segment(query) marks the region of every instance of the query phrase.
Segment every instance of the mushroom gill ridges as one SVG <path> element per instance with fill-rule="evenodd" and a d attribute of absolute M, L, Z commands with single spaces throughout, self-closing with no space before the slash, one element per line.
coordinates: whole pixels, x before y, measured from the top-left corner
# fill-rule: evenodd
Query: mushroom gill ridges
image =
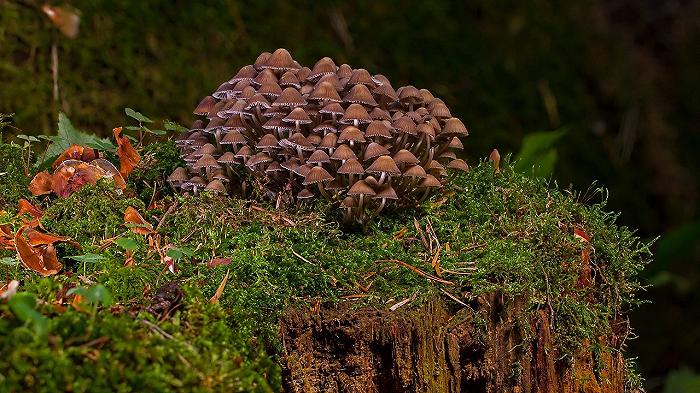
<path fill-rule="evenodd" d="M 452 149 L 462 149 L 463 145 L 459 138 L 468 134 L 463 122 L 453 117 L 444 102 L 425 89 L 406 86 L 395 89 L 387 78 L 379 74 L 373 76 L 366 69 L 353 69 L 345 64 L 337 66 L 331 58 L 324 57 L 310 68 L 300 66 L 284 48 L 260 54 L 253 65 L 246 65 L 210 95 L 203 98 L 193 112 L 200 117 L 189 130 L 175 139 L 188 166 L 176 170 L 168 179 L 175 188 L 196 193 L 203 190 L 244 196 L 251 191 L 251 184 L 246 184 L 246 172 L 251 174 L 258 184 L 279 206 L 293 202 L 302 203 L 314 197 L 327 198 L 342 209 L 345 223 L 364 223 L 386 208 L 415 206 L 423 202 L 431 192 L 445 184 L 448 171 L 468 171 L 467 163 L 457 157 Z"/>

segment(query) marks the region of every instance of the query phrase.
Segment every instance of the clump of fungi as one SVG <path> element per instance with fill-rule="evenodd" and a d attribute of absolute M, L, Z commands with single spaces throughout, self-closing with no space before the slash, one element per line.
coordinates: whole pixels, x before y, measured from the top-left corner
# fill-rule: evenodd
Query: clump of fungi
<path fill-rule="evenodd" d="M 380 74 L 372 75 L 365 69 L 353 69 L 346 64 L 338 66 L 328 56 L 318 60 L 312 68 L 303 67 L 283 48 L 271 54 L 266 52 L 258 57 L 253 65 L 247 65 L 197 105 L 194 114 L 204 117 L 193 122 L 190 130 L 176 138 L 187 166 L 174 171 L 168 179 L 173 186 L 183 191 L 197 192 L 205 190 L 221 193 L 246 195 L 250 188 L 243 175 L 248 171 L 268 195 L 280 205 L 320 196 L 333 202 L 343 209 L 345 223 L 364 223 L 387 207 L 406 207 L 420 204 L 446 181 L 447 171 L 468 171 L 467 163 L 456 157 L 453 149 L 463 149 L 459 136 L 467 136 L 467 129 L 459 119 L 453 117 L 444 102 L 425 90 L 406 85 L 395 90 L 387 78 Z"/>

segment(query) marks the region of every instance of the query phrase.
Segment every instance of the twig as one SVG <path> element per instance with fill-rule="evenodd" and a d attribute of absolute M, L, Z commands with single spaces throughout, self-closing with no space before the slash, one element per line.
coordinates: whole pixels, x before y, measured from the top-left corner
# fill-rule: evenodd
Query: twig
<path fill-rule="evenodd" d="M 418 268 L 411 265 L 405 262 L 395 259 L 391 259 L 387 260 L 378 260 L 374 263 L 393 263 L 398 264 L 405 267 L 414 272 L 430 280 L 438 282 L 443 284 L 450 285 L 454 285 L 454 283 L 440 278 L 427 273 Z"/>
<path fill-rule="evenodd" d="M 421 237 L 422 242 L 424 246 L 425 250 L 428 250 L 429 248 L 428 242 L 420 225 L 417 219 L 414 216 L 414 225 L 416 229 L 419 233 Z"/>
<path fill-rule="evenodd" d="M 292 249 L 291 251 L 293 254 L 294 255 L 303 261 L 312 265 L 314 265 L 314 264 L 296 252 Z"/>
<path fill-rule="evenodd" d="M 447 291 L 441 288 L 438 289 L 450 298 L 459 304 L 463 306 L 468 307 L 468 305 L 460 300 L 455 296 Z"/>
<path fill-rule="evenodd" d="M 166 218 L 171 212 L 173 210 L 177 207 L 178 203 L 176 202 L 175 202 L 168 208 L 161 218 L 155 229 L 155 231 L 159 231 L 158 230 L 161 226 L 165 220 Z"/>

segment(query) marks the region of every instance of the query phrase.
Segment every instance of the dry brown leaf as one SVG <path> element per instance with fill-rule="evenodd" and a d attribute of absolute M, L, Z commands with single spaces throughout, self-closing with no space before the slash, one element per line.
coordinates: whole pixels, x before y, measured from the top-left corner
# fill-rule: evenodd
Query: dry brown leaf
<path fill-rule="evenodd" d="M 122 131 L 122 127 L 113 128 L 113 133 L 118 146 L 117 152 L 120 162 L 120 173 L 125 180 L 140 161 L 140 156 L 132 146 L 129 140 L 126 136 L 121 135 Z"/>
<path fill-rule="evenodd" d="M 210 300 L 210 303 L 218 303 L 219 299 L 222 295 L 230 274 L 230 270 L 227 270 L 227 272 L 225 276 L 217 289 L 216 293 L 214 294 Z"/>
<path fill-rule="evenodd" d="M 125 210 L 124 219 L 125 223 L 129 226 L 133 232 L 143 235 L 147 235 L 153 232 L 153 226 L 141 216 L 141 214 L 134 208 L 130 206 Z"/>
<path fill-rule="evenodd" d="M 36 219 L 40 219 L 43 215 L 43 211 L 33 205 L 25 199 L 20 199 L 18 203 L 18 211 L 17 216 L 25 213 L 29 214 Z"/>
<path fill-rule="evenodd" d="M 229 265 L 232 261 L 231 258 L 214 258 L 209 261 L 207 265 L 209 268 L 213 268 L 219 266 L 225 265 Z"/>
<path fill-rule="evenodd" d="M 42 260 L 45 268 L 50 271 L 59 271 L 63 266 L 58 260 L 58 259 L 55 247 L 51 243 L 43 248 L 42 253 Z"/>
<path fill-rule="evenodd" d="M 93 149 L 84 147 L 79 145 L 72 145 L 67 149 L 56 159 L 52 165 L 54 169 L 62 163 L 67 160 L 90 161 L 97 158 L 98 154 Z"/>
<path fill-rule="evenodd" d="M 53 188 L 52 183 L 52 175 L 48 171 L 44 171 L 36 174 L 30 183 L 28 187 L 33 196 L 43 195 L 51 193 Z"/>
<path fill-rule="evenodd" d="M 52 260 L 49 261 L 51 268 L 47 268 L 43 259 L 42 253 L 37 253 L 24 238 L 22 234 L 25 228 L 23 227 L 15 234 L 14 241 L 17 253 L 24 267 L 34 271 L 45 277 L 56 274 L 61 268 L 55 269 L 57 262 L 60 267 L 57 258 L 55 262 Z M 47 255 L 48 259 L 52 257 L 51 255 Z"/>

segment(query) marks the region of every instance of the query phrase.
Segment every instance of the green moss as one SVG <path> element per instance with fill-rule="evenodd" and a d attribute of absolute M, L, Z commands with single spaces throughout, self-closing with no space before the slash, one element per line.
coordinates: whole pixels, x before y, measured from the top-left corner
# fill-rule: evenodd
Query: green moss
<path fill-rule="evenodd" d="M 101 240 L 113 237 L 128 230 L 124 224 L 124 213 L 127 207 L 131 206 L 143 212 L 144 204 L 141 200 L 134 198 L 127 198 L 119 194 L 110 181 L 102 180 L 95 185 L 86 185 L 77 192 L 64 199 L 57 199 L 47 208 L 42 219 L 42 224 L 50 231 L 57 234 L 70 237 L 83 245 L 98 244 Z"/>
<path fill-rule="evenodd" d="M 22 151 L 20 147 L 15 145 L 0 143 L 0 210 L 15 211 L 17 202 L 21 198 L 26 197 L 29 193 L 27 187 L 31 179 L 23 173 L 25 166 L 22 161 Z"/>
<path fill-rule="evenodd" d="M 172 195 L 172 189 L 165 180 L 172 171 L 179 166 L 184 166 L 184 162 L 180 157 L 180 153 L 171 139 L 164 142 L 154 143 L 145 146 L 141 152 L 142 160 L 135 170 L 129 175 L 128 182 L 129 188 L 133 189 L 140 198 L 146 203 L 150 201 L 156 189 L 160 196 Z"/>
<path fill-rule="evenodd" d="M 174 281 L 185 287 L 184 306 L 170 318 L 155 323 L 174 338 L 165 339 L 138 320 L 146 317 L 98 311 L 91 323 L 73 310 L 64 314 L 41 308 L 51 321 L 50 335 L 60 336 L 59 345 L 33 342 L 28 328 L 0 317 L 0 334 L 28 344 L 30 349 L 8 349 L 5 357 L 26 366 L 18 370 L 16 364 L 0 361 L 0 373 L 14 386 L 29 386 L 19 375 L 49 375 L 48 369 L 72 362 L 75 370 L 55 379 L 82 388 L 82 375 L 101 375 L 100 382 L 119 380 L 132 387 L 156 391 L 197 386 L 213 386 L 224 389 L 262 390 L 267 385 L 278 391 L 280 375 L 274 359 L 279 350 L 277 319 L 287 307 L 305 307 L 318 301 L 328 304 L 343 302 L 344 295 L 364 295 L 353 307 L 370 306 L 382 308 L 413 295 L 417 298 L 402 310 L 410 310 L 437 296 L 445 297 L 443 290 L 469 303 L 481 294 L 502 293 L 506 302 L 527 300 L 524 313 L 515 317 L 527 340 L 531 312 L 551 306 L 555 342 L 564 355 L 573 355 L 583 338 L 595 343 L 597 337 L 611 333 L 608 321 L 636 304 L 635 292 L 640 288 L 635 276 L 648 260 L 648 249 L 628 229 L 615 226 L 615 216 L 605 212 L 604 202 L 590 207 L 579 203 L 573 195 L 552 189 L 547 183 L 517 174 L 506 168 L 497 176 L 489 165 L 481 165 L 455 180 L 447 199 L 436 197 L 422 210 L 393 212 L 373 222 L 365 233 L 343 231 L 321 205 L 318 211 L 300 210 L 292 213 L 272 210 L 266 205 L 203 193 L 193 197 L 174 196 L 177 207 L 163 219 L 164 212 L 155 209 L 144 214 L 154 222 L 162 220 L 158 232 L 161 246 L 192 250 L 175 261 L 175 274 L 171 273 L 143 237 L 131 233 L 122 225 L 124 208 L 131 205 L 143 212 L 143 202 L 118 195 L 107 183 L 86 187 L 67 199 L 55 201 L 47 210 L 43 222 L 49 231 L 74 237 L 104 257 L 93 264 L 67 263 L 67 268 L 80 274 L 39 279 L 15 266 L 9 276 L 23 278 L 24 290 L 35 293 L 49 305 L 61 285 L 83 285 L 83 280 L 105 284 L 122 307 L 141 309 L 149 305 L 151 294 L 164 283 Z M 589 235 L 594 270 L 590 287 L 578 287 L 582 250 L 589 245 L 574 237 L 574 227 Z M 95 246 L 101 239 L 118 235 L 137 239 L 133 266 L 124 268 L 125 252 L 116 243 L 98 252 Z M 451 285 L 438 285 L 393 261 L 401 261 L 435 275 L 431 262 L 440 243 L 439 263 Z M 114 337 L 98 351 L 102 356 L 96 361 L 81 361 L 89 349 L 74 346 L 102 336 Z M 228 273 L 228 283 L 217 306 L 206 303 Z M 210 268 L 205 263 L 214 257 L 229 258 L 231 264 Z M 479 332 L 485 328 L 485 315 L 472 315 Z M 135 371 L 116 366 L 117 362 L 135 362 Z M 423 247 L 422 235 L 433 244 L 433 253 Z M 200 359 L 191 355 L 190 344 L 203 354 Z M 415 230 L 414 216 L 423 231 Z"/>

